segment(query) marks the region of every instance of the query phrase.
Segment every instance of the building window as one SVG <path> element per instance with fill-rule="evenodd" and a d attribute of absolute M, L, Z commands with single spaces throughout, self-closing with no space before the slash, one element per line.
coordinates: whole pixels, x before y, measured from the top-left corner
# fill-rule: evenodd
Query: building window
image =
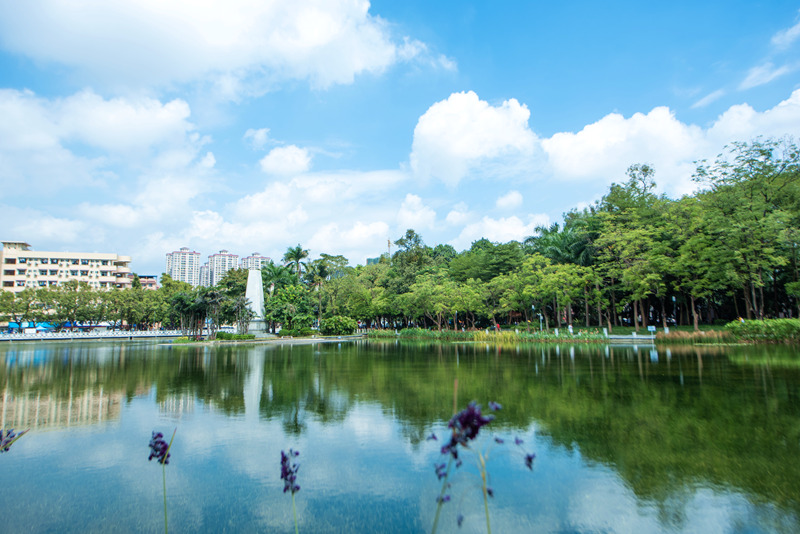
<path fill-rule="evenodd" d="M 47 270 L 43 269 L 41 269 L 38 271 L 40 275 L 47 275 Z"/>
<path fill-rule="evenodd" d="M 46 287 L 47 283 L 46 281 L 39 281 L 38 284 L 41 287 Z"/>
<path fill-rule="evenodd" d="M 73 276 L 78 276 L 78 271 L 76 270 L 70 270 L 70 275 Z"/>
<path fill-rule="evenodd" d="M 109 264 L 108 260 L 102 260 L 101 264 L 105 266 Z"/>
<path fill-rule="evenodd" d="M 41 264 L 46 264 L 48 263 L 48 259 L 46 258 L 40 258 L 39 260 Z"/>
<path fill-rule="evenodd" d="M 25 281 L 16 281 L 16 286 L 19 287 L 24 287 L 25 285 Z"/>
<path fill-rule="evenodd" d="M 89 260 L 87 259 L 82 259 L 81 261 L 81 265 L 87 265 L 89 264 Z"/>
<path fill-rule="evenodd" d="M 22 264 L 26 264 L 27 262 L 27 258 L 26 258 L 22 257 L 24 258 L 19 258 L 19 263 Z"/>
<path fill-rule="evenodd" d="M 49 273 L 51 276 L 55 276 L 58 275 L 58 270 L 50 270 Z"/>
<path fill-rule="evenodd" d="M 3 283 L 3 287 L 13 287 L 13 282 L 11 281 L 4 281 Z"/>
<path fill-rule="evenodd" d="M 59 259 L 55 258 L 51 258 L 50 261 L 51 264 L 55 264 L 54 265 L 59 263 Z"/>
<path fill-rule="evenodd" d="M 72 265 L 77 265 L 79 264 L 79 260 L 77 259 L 72 259 L 71 262 Z"/>
<path fill-rule="evenodd" d="M 13 276 L 15 272 L 14 270 L 4 270 L 4 275 L 7 276 Z"/>
<path fill-rule="evenodd" d="M 16 274 L 23 275 L 27 272 L 26 271 L 25 269 L 18 269 Z"/>
<path fill-rule="evenodd" d="M 16 258 L 6 258 L 4 261 L 5 264 L 16 264 Z"/>
<path fill-rule="evenodd" d="M 89 271 L 87 270 L 81 270 L 80 273 L 81 276 L 87 276 L 89 275 Z"/>

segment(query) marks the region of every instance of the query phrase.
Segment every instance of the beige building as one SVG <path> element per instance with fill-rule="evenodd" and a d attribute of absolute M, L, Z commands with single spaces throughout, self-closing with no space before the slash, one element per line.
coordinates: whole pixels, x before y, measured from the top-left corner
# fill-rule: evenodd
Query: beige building
<path fill-rule="evenodd" d="M 200 284 L 200 252 L 192 251 L 187 247 L 183 247 L 178 251 L 174 251 L 166 254 L 166 266 L 165 273 L 170 276 L 173 280 L 189 283 L 194 287 Z"/>
<path fill-rule="evenodd" d="M 130 288 L 132 281 L 129 276 L 131 257 L 107 253 L 52 252 L 31 250 L 29 243 L 8 241 L 3 243 L 0 252 L 0 289 L 17 293 L 27 288 L 39 288 L 59 285 L 71 280 L 88 283 L 93 289 Z"/>

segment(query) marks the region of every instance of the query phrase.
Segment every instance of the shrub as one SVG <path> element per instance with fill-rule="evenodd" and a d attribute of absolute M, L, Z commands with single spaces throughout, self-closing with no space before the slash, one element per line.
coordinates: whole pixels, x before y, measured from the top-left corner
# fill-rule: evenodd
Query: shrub
<path fill-rule="evenodd" d="M 352 318 L 344 316 L 334 316 L 330 318 L 323 319 L 320 324 L 320 333 L 323 335 L 350 335 L 354 333 L 357 327 L 357 322 Z"/>
<path fill-rule="evenodd" d="M 282 328 L 279 333 L 280 336 L 285 337 L 308 337 L 313 335 L 313 330 L 309 327 L 297 327 L 292 329 L 286 328 Z"/>
<path fill-rule="evenodd" d="M 222 340 L 231 340 L 235 341 L 244 340 L 252 340 L 256 338 L 256 336 L 252 334 L 236 334 L 225 332 L 218 332 L 215 339 Z"/>
<path fill-rule="evenodd" d="M 736 338 L 750 341 L 773 342 L 800 343 L 800 319 L 772 319 L 760 321 L 758 320 L 736 321 L 726 324 L 725 330 Z"/>

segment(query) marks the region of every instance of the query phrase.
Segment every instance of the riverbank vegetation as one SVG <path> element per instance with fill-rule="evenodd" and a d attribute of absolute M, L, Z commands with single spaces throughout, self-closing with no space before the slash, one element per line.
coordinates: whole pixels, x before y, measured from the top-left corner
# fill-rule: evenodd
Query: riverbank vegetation
<path fill-rule="evenodd" d="M 548 337 L 568 329 L 613 333 L 689 326 L 696 334 L 685 333 L 658 338 L 680 340 L 738 337 L 749 340 L 797 339 L 785 326 L 763 326 L 761 333 L 735 326 L 714 334 L 701 332 L 733 321 L 754 327 L 767 318 L 797 318 L 800 314 L 800 153 L 791 140 L 761 140 L 733 144 L 713 162 L 699 162 L 692 176 L 699 190 L 676 200 L 656 193 L 655 168 L 644 163 L 630 166 L 622 183 L 613 183 L 606 195 L 593 205 L 566 213 L 562 222 L 538 228 L 527 240 L 499 243 L 482 238 L 460 253 L 448 244 L 428 246 L 413 228 L 390 244 L 386 253 L 354 268 L 345 257 L 324 254 L 313 261 L 300 245 L 288 249 L 282 265 L 273 263 L 261 269 L 265 295 L 264 317 L 271 331 L 311 332 L 310 327 L 337 322 L 337 333 L 348 329 L 355 323 L 343 323 L 340 317 L 358 321 L 355 326 L 372 330 L 418 328 L 452 332 L 504 328 Z M 245 292 L 247 272 L 233 269 L 215 286 L 194 288 L 163 275 L 158 291 L 133 290 L 98 292 L 75 282 L 39 289 L 29 288 L 16 295 L 0 292 L 0 314 L 10 321 L 53 321 L 61 325 L 107 321 L 126 328 L 179 327 L 192 336 L 207 324 L 212 338 L 220 324 L 237 324 L 243 333 L 250 318 Z"/>

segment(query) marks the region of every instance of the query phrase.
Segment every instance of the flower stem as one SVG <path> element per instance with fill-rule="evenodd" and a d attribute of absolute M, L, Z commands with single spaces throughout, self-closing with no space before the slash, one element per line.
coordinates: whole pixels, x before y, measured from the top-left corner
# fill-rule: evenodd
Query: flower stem
<path fill-rule="evenodd" d="M 295 534 L 299 534 L 299 530 L 298 523 L 296 508 L 295 501 L 295 496 L 293 491 L 292 493 L 292 505 L 293 513 L 295 528 Z"/>
<path fill-rule="evenodd" d="M 437 507 L 433 525 L 432 527 L 431 534 L 435 534 L 437 530 L 441 509 L 444 502 L 444 497 L 447 487 L 449 473 L 452 461 L 452 455 L 448 461 L 447 467 L 445 472 L 445 476 L 443 479 L 442 487 L 439 496 L 437 500 Z"/>
<path fill-rule="evenodd" d="M 487 534 L 491 534 L 491 529 L 488 502 L 487 477 L 485 459 L 482 453 L 478 452 L 479 456 L 481 472 L 482 482 L 482 487 L 486 520 Z"/>
<path fill-rule="evenodd" d="M 163 489 L 164 511 L 164 520 L 165 534 L 168 534 L 168 524 L 167 509 L 166 486 L 166 475 L 165 464 L 162 464 L 162 475 Z"/>

